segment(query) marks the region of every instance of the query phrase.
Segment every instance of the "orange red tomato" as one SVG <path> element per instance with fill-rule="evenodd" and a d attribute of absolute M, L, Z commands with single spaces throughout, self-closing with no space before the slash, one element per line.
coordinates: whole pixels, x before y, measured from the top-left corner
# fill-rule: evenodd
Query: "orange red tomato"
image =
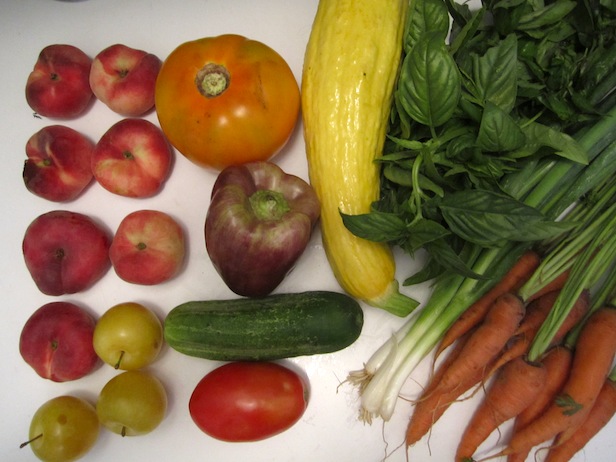
<path fill-rule="evenodd" d="M 197 385 L 189 401 L 189 410 L 194 423 L 205 433 L 217 439 L 232 442 L 258 441 L 279 434 L 294 425 L 302 417 L 307 405 L 307 390 L 303 381 L 297 373 L 277 363 L 269 362 L 229 362 L 208 373 Z"/>
<path fill-rule="evenodd" d="M 158 76 L 155 93 L 156 109 L 160 125 L 170 142 L 179 152 L 198 165 L 218 169 L 251 161 L 266 160 L 277 154 L 290 138 L 298 119 L 300 104 L 299 86 L 288 64 L 275 50 L 260 42 L 237 35 L 222 35 L 217 37 L 208 37 L 180 44 L 165 60 Z"/>

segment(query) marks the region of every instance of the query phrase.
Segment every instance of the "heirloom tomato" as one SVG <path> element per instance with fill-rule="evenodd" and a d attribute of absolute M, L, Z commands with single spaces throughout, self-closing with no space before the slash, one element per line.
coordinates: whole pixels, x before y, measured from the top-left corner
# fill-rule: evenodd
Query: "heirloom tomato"
<path fill-rule="evenodd" d="M 307 403 L 307 392 L 303 381 L 297 373 L 277 363 L 269 362 L 230 362 L 211 371 L 198 383 L 189 401 L 189 411 L 193 420 L 202 431 L 216 439 L 232 442 L 258 441 L 275 435 L 289 428 L 299 420 L 305 411 Z"/>
<path fill-rule="evenodd" d="M 155 94 L 155 106 L 160 125 L 170 142 L 179 152 L 198 165 L 220 170 L 231 165 L 237 165 L 252 161 L 267 160 L 279 152 L 289 139 L 298 121 L 300 102 L 299 86 L 288 64 L 275 50 L 260 42 L 237 35 L 223 35 L 215 37 L 208 37 L 183 43 L 173 50 L 164 62 L 157 79 Z"/>

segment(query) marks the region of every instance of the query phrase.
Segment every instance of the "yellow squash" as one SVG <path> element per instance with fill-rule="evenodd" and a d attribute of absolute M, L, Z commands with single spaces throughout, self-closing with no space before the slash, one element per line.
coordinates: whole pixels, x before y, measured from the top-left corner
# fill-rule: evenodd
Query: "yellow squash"
<path fill-rule="evenodd" d="M 416 307 L 416 302 L 400 294 L 395 275 L 395 262 L 389 245 L 363 240 L 348 231 L 342 222 L 340 212 L 353 215 L 369 212 L 371 203 L 379 198 L 379 166 L 373 161 L 382 154 L 391 102 L 402 51 L 402 42 L 409 0 L 320 0 L 306 51 L 302 79 L 302 105 L 306 146 L 310 180 L 322 203 L 321 224 L 324 245 L 328 260 L 339 283 L 348 294 L 403 317 Z"/>

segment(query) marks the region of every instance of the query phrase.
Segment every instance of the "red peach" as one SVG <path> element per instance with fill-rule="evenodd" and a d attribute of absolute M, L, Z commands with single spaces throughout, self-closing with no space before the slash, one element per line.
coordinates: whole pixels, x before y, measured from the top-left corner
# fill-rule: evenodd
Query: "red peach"
<path fill-rule="evenodd" d="M 124 196 L 137 198 L 150 197 L 159 192 L 170 171 L 172 158 L 171 148 L 165 136 L 157 126 L 145 119 L 129 118 L 116 123 L 102 136 L 95 146 L 92 155 L 91 168 L 95 178 L 101 186 L 113 193 Z"/>
<path fill-rule="evenodd" d="M 97 98 L 118 114 L 129 117 L 141 116 L 153 108 L 155 83 L 162 64 L 161 60 L 153 54 L 120 44 L 115 44 L 101 51 L 93 60 L 89 77 L 90 87 Z"/>
<path fill-rule="evenodd" d="M 80 292 L 90 287 L 104 275 L 110 267 L 109 248 L 111 240 L 107 232 L 91 218 L 79 213 L 60 210 L 56 210 L 40 215 L 28 226 L 22 244 L 22 248 L 26 266 L 39 290 L 45 294 L 55 296 Z"/>
<path fill-rule="evenodd" d="M 75 304 L 67 302 L 51 302 L 37 309 L 26 322 L 20 335 L 19 348 L 22 357 L 36 372 L 41 377 L 57 382 L 64 382 L 78 379 L 87 375 L 100 363 L 93 346 L 93 339 L 96 321 L 86 310 Z"/>
<path fill-rule="evenodd" d="M 41 116 L 56 118 L 73 118 L 83 113 L 88 106 L 93 96 L 89 81 L 92 60 L 80 49 L 71 45 L 55 44 L 46 47 L 41 51 L 26 84 L 26 99 L 29 106 Z"/>
<path fill-rule="evenodd" d="M 51 125 L 40 130 L 30 137 L 26 145 L 26 151 L 27 159 L 24 164 L 23 177 L 26 188 L 34 194 L 51 201 L 60 202 L 70 201 L 79 196 L 92 180 L 93 176 L 91 168 L 91 155 L 95 144 L 80 133 L 68 127 L 60 125 Z"/>
<path fill-rule="evenodd" d="M 131 283 L 145 285 L 159 284 L 172 278 L 179 272 L 185 257 L 185 239 L 181 226 L 172 218 L 163 212 L 152 210 L 140 210 L 127 215 L 120 224 L 114 236 L 110 249 L 110 258 L 114 269 L 120 278 Z"/>

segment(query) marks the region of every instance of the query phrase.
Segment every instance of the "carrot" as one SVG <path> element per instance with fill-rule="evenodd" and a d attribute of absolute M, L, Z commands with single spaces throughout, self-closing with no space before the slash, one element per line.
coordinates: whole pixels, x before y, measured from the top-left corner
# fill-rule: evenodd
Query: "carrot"
<path fill-rule="evenodd" d="M 505 449 L 493 457 L 500 456 L 528 450 L 537 445 L 553 438 L 559 433 L 566 432 L 569 428 L 576 427 L 583 421 L 592 407 L 611 367 L 616 350 L 616 309 L 603 308 L 596 311 L 589 317 L 580 333 L 576 343 L 570 375 L 563 389 L 542 415 L 513 435 Z"/>
<path fill-rule="evenodd" d="M 460 399 L 461 396 L 469 390 L 480 383 L 483 377 L 484 371 L 479 368 L 473 375 L 468 377 L 456 387 L 447 391 L 440 393 L 431 393 L 424 399 L 417 402 L 407 428 L 405 441 L 407 447 L 411 446 L 421 439 L 443 415 L 450 406 Z"/>
<path fill-rule="evenodd" d="M 560 443 L 557 437 L 555 446 L 551 447 L 544 462 L 567 462 L 588 443 L 611 419 L 616 412 L 616 383 L 608 378 L 603 385 L 591 410 L 581 426 L 577 430 L 567 441 Z"/>
<path fill-rule="evenodd" d="M 510 293 L 505 293 L 496 299 L 493 303 L 483 322 L 479 325 L 466 342 L 457 360 L 450 365 L 441 378 L 435 389 L 440 391 L 453 389 L 467 377 L 474 375 L 476 371 L 485 368 L 500 352 L 518 326 L 524 315 L 524 306 L 518 297 Z"/>
<path fill-rule="evenodd" d="M 507 362 L 516 357 L 526 354 L 530 346 L 543 321 L 545 320 L 559 293 L 560 292 L 551 292 L 527 305 L 526 314 L 514 336 L 511 340 L 508 345 L 494 365 L 495 370 Z M 590 306 L 590 293 L 586 289 L 578 298 L 567 316 L 555 335 L 552 341 L 552 346 L 560 343 L 565 336 L 586 314 Z M 492 371 L 485 376 L 488 377 L 495 371 Z"/>
<path fill-rule="evenodd" d="M 565 284 L 569 276 L 571 269 L 569 268 L 558 275 L 558 276 L 543 287 L 527 297 L 525 301 L 530 302 L 550 292 L 557 291 L 561 290 Z"/>
<path fill-rule="evenodd" d="M 437 369 L 431 375 L 429 383 L 424 389 L 420 398 L 419 401 L 426 399 L 438 385 L 447 370 L 458 358 L 469 338 L 476 328 L 473 328 L 472 330 L 464 334 L 454 342 L 443 361 L 439 364 Z"/>
<path fill-rule="evenodd" d="M 522 255 L 501 280 L 466 310 L 460 316 L 445 333 L 436 350 L 435 358 L 437 357 L 458 338 L 465 333 L 482 322 L 493 303 L 500 296 L 509 292 L 515 293 L 531 276 L 540 263 L 540 257 L 536 252 L 529 250 Z"/>
<path fill-rule="evenodd" d="M 544 322 L 557 299 L 561 291 L 552 291 L 535 300 L 527 305 L 527 312 L 524 319 L 515 334 L 517 335 L 530 333 L 530 338 L 534 337 L 542 323 Z M 565 320 L 557 332 L 554 342 L 558 342 L 586 315 L 590 306 L 590 290 L 583 290 L 573 306 Z"/>
<path fill-rule="evenodd" d="M 445 358 L 440 364 L 421 396 L 416 402 L 406 432 L 406 447 L 411 446 L 421 439 L 444 413 L 461 395 L 480 382 L 483 375 L 483 371 L 478 369 L 473 376 L 465 378 L 464 383 L 460 383 L 459 386 L 447 392 L 434 392 L 441 378 L 450 365 L 458 358 L 467 340 L 473 331 L 469 331 L 455 342 Z"/>
<path fill-rule="evenodd" d="M 533 337 L 547 316 L 559 295 L 560 291 L 551 291 L 532 301 L 527 303 L 525 317 L 516 331 L 515 335 L 525 334 L 530 331 Z"/>
<path fill-rule="evenodd" d="M 553 292 L 545 295 L 526 305 L 525 316 L 504 349 L 498 360 L 494 363 L 493 368 L 487 376 L 488 378 L 501 367 L 509 361 L 526 353 L 536 333 L 547 316 L 555 301 L 559 292 Z"/>
<path fill-rule="evenodd" d="M 541 414 L 549 405 L 552 400 L 564 385 L 568 377 L 572 361 L 572 353 L 571 349 L 561 346 L 556 346 L 549 350 L 541 360 L 546 370 L 546 379 L 544 385 L 531 404 L 518 414 L 515 419 L 512 432 L 515 433 L 526 426 Z M 508 462 L 524 462 L 530 450 L 511 454 L 508 458 Z"/>
<path fill-rule="evenodd" d="M 462 384 L 448 391 L 441 393 L 432 393 L 423 400 L 417 402 L 406 431 L 406 447 L 412 446 L 427 434 L 435 423 L 440 419 L 450 406 L 460 400 L 462 395 L 472 388 L 480 383 L 484 372 L 480 368 Z"/>
<path fill-rule="evenodd" d="M 477 409 L 468 423 L 457 449 L 455 461 L 462 461 L 472 460 L 472 456 L 489 435 L 503 423 L 516 416 L 531 404 L 543 387 L 546 379 L 546 370 L 542 363 L 531 363 L 519 357 L 506 364 L 499 372 L 489 388 L 482 403 Z"/>

